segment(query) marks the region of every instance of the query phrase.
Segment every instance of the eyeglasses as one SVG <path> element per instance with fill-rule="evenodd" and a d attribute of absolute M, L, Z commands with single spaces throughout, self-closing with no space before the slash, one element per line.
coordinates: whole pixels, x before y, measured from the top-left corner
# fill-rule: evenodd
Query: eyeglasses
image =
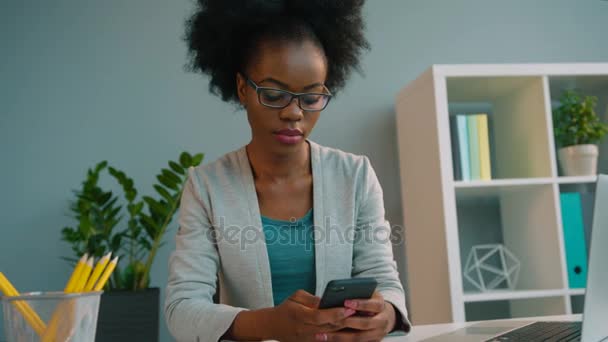
<path fill-rule="evenodd" d="M 299 107 L 304 111 L 311 112 L 320 111 L 326 108 L 332 96 L 330 93 L 295 93 L 280 89 L 259 86 L 248 77 L 242 73 L 248 84 L 257 92 L 259 103 L 270 108 L 281 109 L 286 107 L 296 98 Z"/>

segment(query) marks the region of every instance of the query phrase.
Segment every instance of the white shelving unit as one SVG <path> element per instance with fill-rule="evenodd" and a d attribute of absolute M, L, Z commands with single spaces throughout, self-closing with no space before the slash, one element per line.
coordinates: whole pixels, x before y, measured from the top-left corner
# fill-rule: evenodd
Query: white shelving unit
<path fill-rule="evenodd" d="M 569 289 L 561 219 L 560 192 L 573 187 L 592 187 L 597 177 L 562 177 L 557 164 L 552 118 L 552 110 L 564 89 L 576 87 L 599 98 L 597 111 L 608 122 L 608 63 L 590 64 L 497 64 L 475 65 L 434 65 L 402 89 L 396 97 L 397 130 L 406 244 L 409 303 L 414 324 L 460 322 L 477 317 L 476 312 L 483 312 L 485 317 L 499 316 L 514 317 L 573 313 L 571 298 L 584 296 L 584 289 Z M 463 181 L 454 179 L 449 117 L 457 113 L 480 113 L 479 107 L 488 113 L 491 129 L 492 181 Z M 463 282 L 462 270 L 471 242 L 502 243 L 522 261 L 517 289 L 476 293 Z M 600 173 L 608 173 L 608 142 L 600 146 Z M 495 309 L 502 312 L 486 314 Z"/>

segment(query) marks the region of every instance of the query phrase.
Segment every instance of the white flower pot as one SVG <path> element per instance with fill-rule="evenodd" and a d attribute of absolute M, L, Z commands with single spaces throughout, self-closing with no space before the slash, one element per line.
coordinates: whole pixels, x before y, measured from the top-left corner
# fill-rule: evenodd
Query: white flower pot
<path fill-rule="evenodd" d="M 584 144 L 582 145 L 577 145 L 565 147 L 558 150 L 558 157 L 562 171 L 565 176 L 580 176 L 597 175 L 598 146 L 591 144 Z"/>

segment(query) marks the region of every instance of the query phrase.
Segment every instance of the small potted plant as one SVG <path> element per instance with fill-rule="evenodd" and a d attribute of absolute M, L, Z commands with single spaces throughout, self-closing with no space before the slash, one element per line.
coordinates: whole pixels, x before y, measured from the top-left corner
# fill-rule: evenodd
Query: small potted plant
<path fill-rule="evenodd" d="M 575 90 L 565 90 L 560 99 L 560 105 L 553 112 L 554 133 L 558 147 L 558 157 L 564 176 L 576 176 L 595 175 L 597 171 L 598 149 L 597 145 L 608 132 L 608 125 L 602 122 L 595 111 L 595 107 L 597 103 L 597 96 L 585 96 Z"/>
<path fill-rule="evenodd" d="M 179 205 L 183 186 L 187 178 L 187 167 L 199 165 L 204 157 L 201 153 L 193 156 L 185 152 L 180 155 L 179 162 L 169 161 L 168 168 L 164 168 L 157 176 L 158 183 L 153 185 L 157 196 L 143 196 L 139 198 L 133 180 L 121 171 L 109 166 L 106 161 L 100 162 L 94 168 L 89 169 L 80 189 L 73 192 L 76 198 L 71 205 L 72 216 L 75 220 L 75 227 L 65 227 L 62 231 L 62 239 L 70 244 L 74 255 L 62 258 L 76 264 L 78 258 L 85 253 L 98 259 L 108 252 L 120 257 L 120 262 L 109 281 L 101 298 L 96 341 L 109 341 L 116 342 L 137 340 L 146 341 L 158 341 L 159 313 L 159 288 L 149 288 L 150 271 L 158 249 L 164 244 L 163 237 Z M 100 177 L 105 171 L 118 182 L 123 193 L 122 200 L 110 190 L 103 189 L 99 184 Z"/>

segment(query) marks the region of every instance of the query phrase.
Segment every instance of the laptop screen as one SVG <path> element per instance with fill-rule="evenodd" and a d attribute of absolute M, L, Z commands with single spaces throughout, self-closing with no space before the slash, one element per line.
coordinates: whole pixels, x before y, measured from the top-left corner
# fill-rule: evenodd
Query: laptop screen
<path fill-rule="evenodd" d="M 608 293 L 608 175 L 599 175 L 596 188 L 595 203 L 588 270 L 588 275 L 584 308 L 582 341 L 600 341 L 608 337 Z"/>

